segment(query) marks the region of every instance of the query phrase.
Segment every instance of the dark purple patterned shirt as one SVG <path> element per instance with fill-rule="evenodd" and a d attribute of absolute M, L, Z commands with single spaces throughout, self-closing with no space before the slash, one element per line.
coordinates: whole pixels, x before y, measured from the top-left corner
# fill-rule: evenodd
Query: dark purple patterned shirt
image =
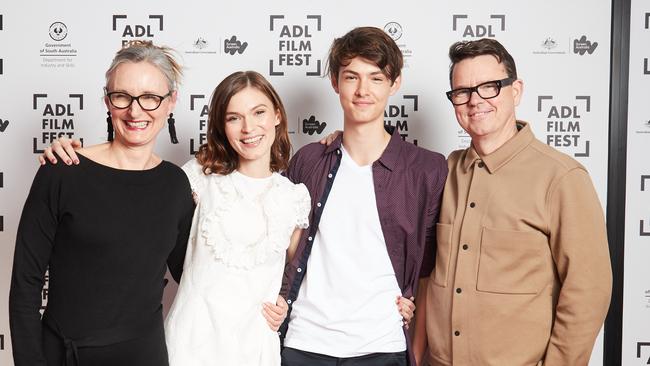
<path fill-rule="evenodd" d="M 444 155 L 423 149 L 402 140 L 398 132 L 394 131 L 386 148 L 379 159 L 372 164 L 373 178 L 379 218 L 387 249 L 398 283 L 404 297 L 408 298 L 415 295 L 419 278 L 428 276 L 433 268 L 435 252 L 435 225 L 438 218 L 440 203 L 448 169 Z M 315 142 L 298 150 L 291 161 L 287 174 L 288 178 L 295 183 L 304 183 L 310 192 L 312 203 L 309 228 L 304 230 L 292 261 L 286 265 L 282 286 L 281 295 L 286 299 L 290 306 L 297 297 L 303 279 L 306 273 L 308 260 L 324 207 L 340 164 L 342 134 L 328 147 Z M 281 337 L 286 333 L 288 319 L 281 329 Z"/>

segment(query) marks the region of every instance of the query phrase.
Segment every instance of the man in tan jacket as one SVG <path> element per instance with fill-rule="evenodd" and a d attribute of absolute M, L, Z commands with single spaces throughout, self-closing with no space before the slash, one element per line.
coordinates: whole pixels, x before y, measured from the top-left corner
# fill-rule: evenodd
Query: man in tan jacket
<path fill-rule="evenodd" d="M 536 139 L 528 123 L 516 119 L 515 110 L 523 94 L 523 81 L 517 78 L 514 60 L 500 43 L 492 39 L 456 43 L 450 47 L 450 80 L 452 90 L 446 94 L 453 105 L 458 122 L 472 139 L 470 148 L 453 152 L 448 159 L 449 174 L 446 182 L 437 233 L 437 258 L 427 289 L 426 311 L 418 313 L 414 347 L 419 360 L 427 359 L 431 366 L 448 365 L 518 365 L 587 365 L 595 339 L 602 325 L 609 306 L 612 278 L 603 212 L 588 173 L 580 163 Z M 425 323 L 427 336 L 423 337 Z"/>

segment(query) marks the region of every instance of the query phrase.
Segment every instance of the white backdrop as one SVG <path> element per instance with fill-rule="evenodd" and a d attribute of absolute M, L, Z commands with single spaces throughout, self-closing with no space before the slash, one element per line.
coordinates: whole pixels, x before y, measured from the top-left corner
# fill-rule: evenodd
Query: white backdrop
<path fill-rule="evenodd" d="M 643 365 L 650 364 L 650 280 L 650 268 L 647 263 L 650 253 L 650 167 L 647 161 L 648 146 L 650 142 L 650 114 L 648 110 L 650 79 L 650 2 L 642 0 L 632 0 L 631 5 L 630 34 L 629 91 L 627 133 L 626 221 L 625 228 L 624 287 L 624 297 L 622 365 Z"/>
<path fill-rule="evenodd" d="M 588 168 L 602 202 L 606 199 L 609 97 L 611 1 L 593 0 L 526 2 L 513 0 L 477 1 L 391 1 L 353 2 L 347 1 L 309 2 L 294 0 L 252 3 L 241 1 L 226 3 L 190 1 L 159 1 L 149 4 L 120 0 L 94 3 L 81 1 L 41 2 L 4 2 L 0 10 L 0 224 L 0 365 L 12 364 L 7 305 L 14 241 L 20 212 L 37 167 L 36 154 L 55 137 L 62 134 L 93 144 L 106 140 L 106 111 L 101 98 L 105 70 L 123 41 L 144 38 L 176 48 L 187 71 L 175 115 L 180 145 L 171 145 L 164 129 L 156 150 L 161 156 L 178 164 L 186 162 L 201 143 L 206 129 L 206 105 L 213 89 L 221 79 L 235 70 L 252 69 L 266 75 L 282 96 L 288 112 L 294 149 L 342 127 L 340 107 L 327 79 L 318 76 L 324 74 L 324 60 L 331 41 L 356 26 L 369 25 L 385 28 L 401 48 L 406 60 L 401 90 L 390 100 L 385 122 L 397 126 L 406 140 L 445 154 L 468 145 L 469 139 L 458 126 L 444 92 L 449 89 L 447 51 L 450 44 L 458 40 L 494 36 L 508 48 L 517 62 L 519 76 L 525 81 L 524 98 L 517 117 L 531 122 L 537 138 L 576 158 Z M 598 341 L 590 365 L 602 365 L 602 340 Z M 169 286 L 165 303 L 173 296 L 173 286 Z M 646 44 L 650 34 L 643 32 Z"/>

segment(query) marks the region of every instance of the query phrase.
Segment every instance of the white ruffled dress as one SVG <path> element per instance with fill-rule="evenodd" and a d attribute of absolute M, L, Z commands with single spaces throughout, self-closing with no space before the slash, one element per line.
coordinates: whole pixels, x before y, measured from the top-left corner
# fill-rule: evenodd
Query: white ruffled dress
<path fill-rule="evenodd" d="M 291 235 L 296 228 L 306 228 L 311 204 L 308 191 L 303 184 L 294 184 L 280 174 L 274 173 L 269 178 L 257 179 L 247 177 L 237 172 L 227 175 L 203 174 L 197 161 L 193 159 L 183 166 L 198 202 L 193 221 L 181 280 L 176 297 L 165 322 L 165 329 L 170 366 L 232 365 L 237 366 L 280 366 L 280 345 L 277 333 L 270 329 L 262 314 L 262 302 L 275 303 L 280 289 L 287 249 Z"/>

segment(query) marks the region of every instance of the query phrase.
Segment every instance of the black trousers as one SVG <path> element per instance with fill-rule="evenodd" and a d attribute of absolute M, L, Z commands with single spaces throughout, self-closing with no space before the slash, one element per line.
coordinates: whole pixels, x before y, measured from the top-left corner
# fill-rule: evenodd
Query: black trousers
<path fill-rule="evenodd" d="M 281 366 L 407 366 L 407 356 L 406 351 L 394 353 L 375 353 L 362 356 L 347 358 L 338 358 L 316 353 L 308 352 L 286 347 L 282 351 L 281 355 L 282 361 Z"/>

